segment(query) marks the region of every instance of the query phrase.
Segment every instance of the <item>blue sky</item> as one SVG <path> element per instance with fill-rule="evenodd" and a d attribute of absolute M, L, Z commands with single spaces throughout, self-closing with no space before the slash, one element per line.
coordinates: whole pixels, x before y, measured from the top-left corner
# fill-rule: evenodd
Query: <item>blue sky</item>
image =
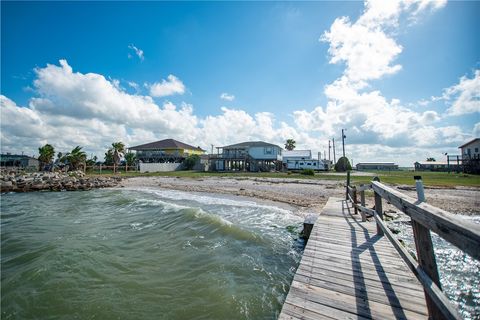
<path fill-rule="evenodd" d="M 404 166 L 431 156 L 441 159 L 443 152 L 457 153 L 457 146 L 480 134 L 480 41 L 475 31 L 480 29 L 480 2 L 431 2 L 418 0 L 408 3 L 340 2 L 1 2 L 1 135 L 2 151 L 36 153 L 39 146 L 48 142 L 62 152 L 81 144 L 88 152 L 102 157 L 110 142 L 123 140 L 128 146 L 170 137 L 209 149 L 210 143 L 217 146 L 248 140 L 264 140 L 279 144 L 292 136 L 301 148 L 323 151 L 330 138 L 340 139 L 340 128 L 347 128 L 347 154 L 356 161 L 394 161 Z M 22 131 L 17 128 L 23 123 L 27 124 Z"/>

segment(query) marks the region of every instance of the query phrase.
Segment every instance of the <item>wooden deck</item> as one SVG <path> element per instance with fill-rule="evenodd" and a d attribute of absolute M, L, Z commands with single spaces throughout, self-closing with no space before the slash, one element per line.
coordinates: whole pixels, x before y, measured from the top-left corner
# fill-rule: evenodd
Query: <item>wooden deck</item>
<path fill-rule="evenodd" d="M 280 315 L 278 319 L 428 319 L 427 310 L 423 288 L 416 278 L 400 257 L 390 242 L 384 237 L 377 236 L 375 222 L 361 222 L 360 215 L 353 215 L 353 209 L 346 207 L 346 202 L 336 198 L 330 198 L 320 215 L 314 226 Z"/>

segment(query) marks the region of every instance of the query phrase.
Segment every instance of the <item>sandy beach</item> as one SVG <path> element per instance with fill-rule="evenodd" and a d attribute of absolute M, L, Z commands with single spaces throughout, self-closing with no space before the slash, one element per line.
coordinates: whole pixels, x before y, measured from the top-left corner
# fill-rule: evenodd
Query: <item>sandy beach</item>
<path fill-rule="evenodd" d="M 235 195 L 273 201 L 291 205 L 298 209 L 298 214 L 303 215 L 308 212 L 319 212 L 330 196 L 345 197 L 344 181 L 266 178 L 240 177 L 236 178 L 228 177 L 206 177 L 199 179 L 175 177 L 135 177 L 122 180 L 121 187 L 149 187 L 196 192 L 202 192 Z M 456 214 L 480 215 L 480 188 L 459 186 L 454 188 L 426 188 L 425 193 L 428 203 L 440 208 Z M 416 193 L 414 189 L 404 186 L 393 186 L 409 196 L 416 197 Z M 367 204 L 373 204 L 373 199 L 367 199 Z"/>

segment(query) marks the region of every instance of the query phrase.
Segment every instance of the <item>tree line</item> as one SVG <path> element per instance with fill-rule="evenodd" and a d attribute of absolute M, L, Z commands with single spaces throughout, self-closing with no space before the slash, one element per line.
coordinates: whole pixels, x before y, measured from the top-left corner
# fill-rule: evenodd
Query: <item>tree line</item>
<path fill-rule="evenodd" d="M 40 170 L 53 170 L 55 167 L 60 168 L 67 168 L 66 171 L 73 171 L 81 169 L 85 170 L 87 166 L 93 166 L 97 164 L 97 155 L 87 160 L 87 154 L 81 149 L 84 147 L 77 146 L 70 151 L 65 153 L 59 152 L 56 154 L 53 146 L 49 144 L 39 147 L 39 155 L 38 159 L 40 163 Z M 123 142 L 114 142 L 106 151 L 103 164 L 109 166 L 114 166 L 114 173 L 121 162 L 122 156 L 125 160 L 127 166 L 135 166 L 136 156 L 133 152 L 127 152 Z M 56 159 L 54 161 L 55 155 L 56 155 Z"/>

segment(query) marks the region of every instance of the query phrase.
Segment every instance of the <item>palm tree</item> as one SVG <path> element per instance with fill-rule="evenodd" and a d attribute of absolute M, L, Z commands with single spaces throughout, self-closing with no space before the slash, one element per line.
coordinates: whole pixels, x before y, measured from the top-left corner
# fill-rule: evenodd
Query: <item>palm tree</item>
<path fill-rule="evenodd" d="M 125 145 L 121 142 L 115 142 L 117 143 L 112 143 L 112 148 L 111 148 L 113 156 L 114 169 L 114 173 L 116 173 L 116 164 L 117 166 L 120 162 L 120 160 L 123 155 L 125 151 Z"/>
<path fill-rule="evenodd" d="M 136 154 L 130 151 L 125 154 L 125 159 L 128 166 L 133 166 L 135 164 L 136 158 Z"/>
<path fill-rule="evenodd" d="M 73 150 L 65 155 L 65 156 L 70 165 L 73 170 L 77 170 L 80 165 L 85 165 L 86 160 L 87 156 L 85 152 L 80 150 L 83 148 L 79 146 L 76 146 Z"/>
<path fill-rule="evenodd" d="M 292 139 L 287 139 L 285 145 L 285 149 L 289 151 L 294 150 L 296 146 L 295 147 L 296 141 Z"/>
<path fill-rule="evenodd" d="M 113 156 L 112 149 L 108 149 L 106 153 L 105 152 L 104 160 L 104 164 L 107 166 L 113 165 Z"/>
<path fill-rule="evenodd" d="M 41 169 L 43 170 L 46 165 L 50 164 L 53 160 L 55 153 L 54 147 L 49 144 L 47 144 L 39 148 L 39 157 L 38 159 L 41 163 Z"/>

